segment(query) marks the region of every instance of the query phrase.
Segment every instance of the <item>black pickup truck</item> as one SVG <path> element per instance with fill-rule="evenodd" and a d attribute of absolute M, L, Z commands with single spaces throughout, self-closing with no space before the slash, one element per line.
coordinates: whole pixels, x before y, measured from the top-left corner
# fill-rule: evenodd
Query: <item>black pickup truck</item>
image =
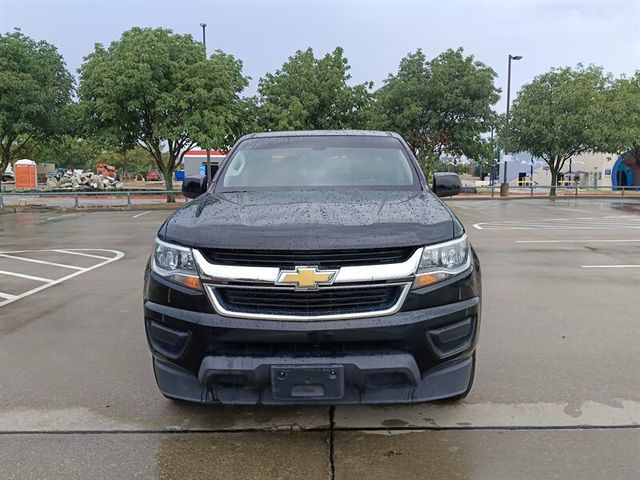
<path fill-rule="evenodd" d="M 458 194 L 461 180 L 454 174 L 437 174 L 430 189 L 410 148 L 399 135 L 386 132 L 350 131 L 307 131 L 249 134 L 238 141 L 209 185 L 205 178 L 186 178 L 182 188 L 185 195 L 195 199 L 169 217 L 159 230 L 145 276 L 144 299 L 145 326 L 158 387 L 167 398 L 204 403 L 253 404 L 292 404 L 401 403 L 466 397 L 473 382 L 481 303 L 480 264 L 460 222 L 438 197 Z"/>

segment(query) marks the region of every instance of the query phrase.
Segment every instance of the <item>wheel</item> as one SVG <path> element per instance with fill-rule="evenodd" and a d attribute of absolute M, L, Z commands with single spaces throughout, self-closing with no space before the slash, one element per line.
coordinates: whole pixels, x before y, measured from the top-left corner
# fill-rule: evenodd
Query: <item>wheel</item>
<path fill-rule="evenodd" d="M 476 356 L 475 351 L 472 356 L 472 364 L 470 377 L 468 385 L 466 390 L 459 394 L 443 399 L 441 400 L 444 402 L 456 402 L 461 400 L 467 397 L 471 390 L 473 385 L 475 374 L 476 360 Z"/>

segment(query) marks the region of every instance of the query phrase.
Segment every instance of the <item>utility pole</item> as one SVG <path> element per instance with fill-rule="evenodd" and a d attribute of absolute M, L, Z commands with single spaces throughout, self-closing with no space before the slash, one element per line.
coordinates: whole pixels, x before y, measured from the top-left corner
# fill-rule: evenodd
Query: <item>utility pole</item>
<path fill-rule="evenodd" d="M 210 185 L 212 179 L 211 176 L 211 165 L 210 150 L 207 146 L 207 155 L 206 171 L 207 185 Z M 206 63 L 208 57 L 207 53 L 206 40 L 206 31 L 207 23 L 199 23 L 202 28 L 202 42 L 204 49 L 204 59 Z"/>
<path fill-rule="evenodd" d="M 521 60 L 523 57 L 519 55 L 513 55 L 509 54 L 508 59 L 508 71 L 507 94 L 506 116 L 505 133 L 505 150 L 509 152 L 510 144 L 510 129 L 509 125 L 510 105 L 511 70 L 511 65 L 513 60 Z M 506 159 L 504 163 L 503 182 L 501 186 L 501 196 L 508 196 L 508 184 L 507 171 L 508 165 Z"/>
<path fill-rule="evenodd" d="M 205 23 L 200 23 L 200 25 L 202 28 L 202 42 L 204 49 L 204 55 L 205 61 L 207 58 L 206 37 L 206 30 L 207 24 Z"/>
<path fill-rule="evenodd" d="M 523 57 L 519 55 L 512 56 L 514 55 L 509 54 L 508 61 L 508 71 L 507 94 L 506 117 L 506 144 L 505 146 L 508 150 L 510 146 L 510 129 L 509 125 L 510 115 L 510 99 L 511 77 L 511 65 L 513 60 L 517 61 L 522 59 Z"/>

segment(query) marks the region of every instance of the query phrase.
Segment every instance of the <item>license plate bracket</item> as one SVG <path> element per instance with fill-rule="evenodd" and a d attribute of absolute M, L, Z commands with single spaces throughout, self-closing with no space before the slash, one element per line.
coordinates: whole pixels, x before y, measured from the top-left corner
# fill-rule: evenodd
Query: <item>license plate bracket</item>
<path fill-rule="evenodd" d="M 297 399 L 324 400 L 339 399 L 344 396 L 344 365 L 319 365 L 315 366 L 301 365 L 293 365 L 281 366 L 273 365 L 271 369 L 271 380 L 273 397 L 279 399 Z"/>

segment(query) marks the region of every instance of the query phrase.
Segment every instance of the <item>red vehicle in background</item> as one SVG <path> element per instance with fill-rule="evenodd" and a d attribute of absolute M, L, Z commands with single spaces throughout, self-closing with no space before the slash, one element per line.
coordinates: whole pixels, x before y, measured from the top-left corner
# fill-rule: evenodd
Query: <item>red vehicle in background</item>
<path fill-rule="evenodd" d="M 96 166 L 96 173 L 105 177 L 111 177 L 116 178 L 118 174 L 116 167 L 114 166 L 103 163 L 97 163 Z"/>
<path fill-rule="evenodd" d="M 157 169 L 151 169 L 147 174 L 147 181 L 160 181 L 164 179 L 164 177 L 161 172 Z"/>

